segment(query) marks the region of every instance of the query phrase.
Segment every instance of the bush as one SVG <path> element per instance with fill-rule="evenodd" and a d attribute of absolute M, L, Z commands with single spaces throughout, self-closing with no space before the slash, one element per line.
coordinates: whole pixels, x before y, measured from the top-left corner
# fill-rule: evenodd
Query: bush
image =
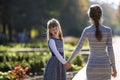
<path fill-rule="evenodd" d="M 30 44 L 16 44 L 8 45 L 3 47 L 2 45 L 2 48 L 3 50 L 6 49 L 6 52 L 0 53 L 0 71 L 6 72 L 12 69 L 13 67 L 14 62 L 19 62 L 21 64 L 25 64 L 25 65 L 30 67 L 30 69 L 27 74 L 32 75 L 30 76 L 38 75 L 42 75 L 44 72 L 45 67 L 51 55 L 50 51 L 48 50 L 47 43 L 44 43 L 44 41 L 41 45 L 41 43 L 34 44 L 36 43 Z M 12 48 L 14 50 L 18 49 L 19 48 L 30 48 L 33 47 L 46 48 L 46 51 L 44 52 L 13 52 L 15 51 L 11 52 L 7 52 L 7 49 Z M 81 68 L 83 63 L 82 62 L 82 57 L 80 56 L 78 56 L 73 60 L 72 67 L 69 71 L 72 71 L 77 70 Z M 74 47 L 74 46 L 68 43 L 65 43 L 65 57 L 67 61 L 68 57 L 72 54 L 69 54 L 73 51 L 71 50 L 66 50 L 70 48 L 73 49 Z"/>

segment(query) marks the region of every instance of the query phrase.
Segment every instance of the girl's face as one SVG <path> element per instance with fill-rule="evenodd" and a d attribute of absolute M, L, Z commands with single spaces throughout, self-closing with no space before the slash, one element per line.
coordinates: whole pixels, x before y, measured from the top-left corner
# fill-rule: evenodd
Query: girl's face
<path fill-rule="evenodd" d="M 50 28 L 50 30 L 49 30 L 53 37 L 59 37 L 59 31 L 60 33 L 59 28 L 60 27 L 55 26 L 57 27 Z"/>

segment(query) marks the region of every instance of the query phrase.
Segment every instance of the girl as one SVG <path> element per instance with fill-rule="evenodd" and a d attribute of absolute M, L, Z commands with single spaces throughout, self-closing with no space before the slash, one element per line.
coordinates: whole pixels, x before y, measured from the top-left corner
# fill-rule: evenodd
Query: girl
<path fill-rule="evenodd" d="M 47 64 L 44 76 L 44 80 L 66 80 L 66 71 L 63 64 L 67 63 L 66 62 L 66 60 L 64 58 L 64 52 L 63 37 L 61 27 L 58 21 L 59 20 L 53 19 L 52 19 L 48 21 L 47 26 L 47 31 L 48 45 L 52 54 L 52 55 Z"/>
<path fill-rule="evenodd" d="M 80 40 L 76 48 L 73 52 L 72 56 L 68 59 L 68 63 L 72 61 L 73 57 L 78 53 L 82 46 L 86 38 L 88 39 L 90 48 L 90 53 L 87 65 L 86 73 L 87 77 L 87 80 L 111 80 L 111 74 L 114 77 L 116 77 L 117 73 L 115 63 L 113 48 L 112 43 L 112 32 L 110 27 L 105 26 L 100 23 L 102 16 L 102 7 L 101 9 L 100 5 L 96 4 L 97 5 L 93 5 L 89 8 L 88 13 L 88 15 L 90 19 L 92 25 L 89 25 L 91 26 L 85 28 L 83 32 Z"/>

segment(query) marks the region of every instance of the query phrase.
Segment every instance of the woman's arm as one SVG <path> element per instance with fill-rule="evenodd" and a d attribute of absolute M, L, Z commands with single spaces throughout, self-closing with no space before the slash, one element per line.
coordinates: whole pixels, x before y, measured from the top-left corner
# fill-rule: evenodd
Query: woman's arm
<path fill-rule="evenodd" d="M 114 52 L 113 51 L 112 38 L 112 30 L 110 29 L 109 31 L 107 43 L 107 47 L 108 55 L 110 59 L 111 63 L 113 69 L 116 70 L 115 61 Z"/>
<path fill-rule="evenodd" d="M 62 64 L 66 64 L 66 60 L 62 57 L 56 47 L 55 42 L 53 39 L 50 39 L 49 42 L 49 46 L 52 51 L 54 54 Z"/>
<path fill-rule="evenodd" d="M 85 28 L 82 33 L 81 37 L 78 44 L 77 45 L 71 56 L 69 57 L 68 62 L 71 62 L 72 60 L 81 49 L 85 40 L 87 35 L 86 32 L 86 28 Z"/>

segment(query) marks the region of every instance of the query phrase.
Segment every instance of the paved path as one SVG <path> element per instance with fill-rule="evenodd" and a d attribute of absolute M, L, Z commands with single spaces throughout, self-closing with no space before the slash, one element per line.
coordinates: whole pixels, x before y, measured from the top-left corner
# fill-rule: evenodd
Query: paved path
<path fill-rule="evenodd" d="M 116 78 L 112 79 L 113 80 L 120 80 L 120 37 L 115 37 L 113 41 L 113 45 L 115 56 L 116 63 L 117 73 L 118 73 Z"/>
<path fill-rule="evenodd" d="M 120 37 L 115 37 L 113 40 L 113 47 L 115 55 L 116 65 L 117 71 L 118 73 L 116 78 L 113 78 L 112 76 L 112 80 L 120 80 Z M 85 77 L 86 72 L 85 74 L 86 70 L 86 66 L 75 75 L 77 76 L 73 76 L 75 77 L 71 80 L 78 80 L 78 79 L 82 80 L 86 80 L 86 75 Z"/>

